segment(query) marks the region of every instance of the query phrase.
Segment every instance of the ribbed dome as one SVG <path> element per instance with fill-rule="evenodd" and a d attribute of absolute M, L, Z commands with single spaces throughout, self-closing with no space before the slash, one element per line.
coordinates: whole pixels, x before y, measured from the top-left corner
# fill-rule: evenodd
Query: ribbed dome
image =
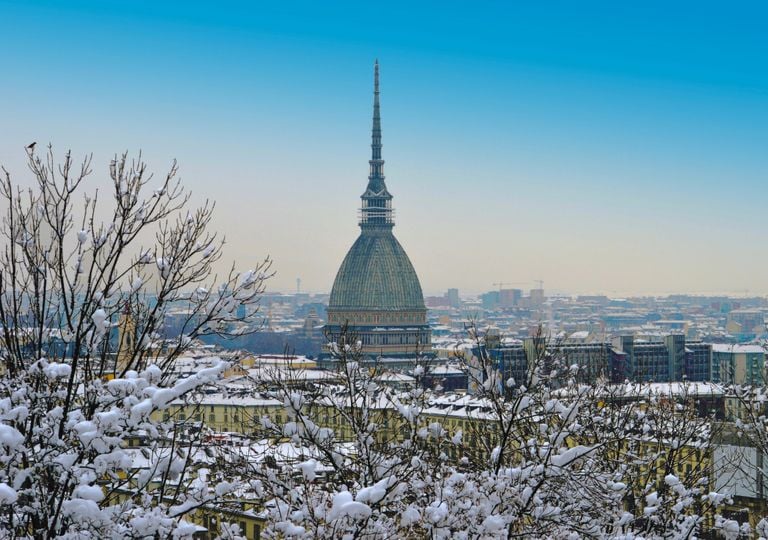
<path fill-rule="evenodd" d="M 405 251 L 390 230 L 364 230 L 348 252 L 336 276 L 329 301 L 329 309 L 358 310 L 425 310 L 422 290 L 416 273 Z"/>

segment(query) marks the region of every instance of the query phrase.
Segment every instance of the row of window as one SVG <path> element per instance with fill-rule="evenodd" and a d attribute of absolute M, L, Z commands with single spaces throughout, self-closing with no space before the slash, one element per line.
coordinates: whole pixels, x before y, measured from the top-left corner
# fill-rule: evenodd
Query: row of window
<path fill-rule="evenodd" d="M 405 334 L 395 334 L 391 335 L 371 334 L 362 334 L 361 339 L 362 343 L 368 345 L 377 345 L 382 344 L 386 345 L 391 344 L 410 344 L 427 343 L 428 339 L 427 334 L 411 333 Z"/>
<path fill-rule="evenodd" d="M 177 421 L 184 421 L 188 419 L 192 419 L 196 422 L 201 422 L 203 419 L 203 415 L 199 409 L 197 409 L 194 415 L 188 417 L 185 410 L 176 410 L 173 414 L 173 418 Z M 242 420 L 240 419 L 247 420 L 250 416 L 246 414 L 242 415 L 238 412 L 234 412 L 231 416 L 233 422 L 238 423 Z M 211 424 L 217 423 L 215 408 L 212 406 L 208 415 L 208 422 Z M 270 415 L 274 422 L 279 424 L 283 422 L 283 415 L 278 413 Z M 230 416 L 225 406 L 222 424 L 226 424 L 230 421 Z M 163 421 L 167 422 L 171 419 L 172 411 L 166 410 L 163 414 Z"/>
<path fill-rule="evenodd" d="M 329 313 L 328 318 L 329 322 L 345 322 L 349 320 L 353 320 L 358 323 L 370 323 L 374 324 L 381 323 L 389 323 L 400 324 L 404 323 L 417 324 L 425 324 L 425 315 L 418 313 L 406 313 L 384 314 L 337 314 Z"/>

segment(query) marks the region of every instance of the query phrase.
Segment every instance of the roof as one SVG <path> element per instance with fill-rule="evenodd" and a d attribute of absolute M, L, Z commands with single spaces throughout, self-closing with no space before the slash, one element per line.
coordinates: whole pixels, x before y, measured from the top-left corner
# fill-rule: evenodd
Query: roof
<path fill-rule="evenodd" d="M 224 405 L 234 407 L 283 407 L 283 402 L 271 397 L 263 397 L 259 395 L 251 396 L 240 396 L 225 394 L 221 392 L 207 394 L 203 394 L 195 404 L 207 406 L 216 405 Z M 172 402 L 173 405 L 194 405 L 183 399 L 177 399 Z"/>
<path fill-rule="evenodd" d="M 712 344 L 712 351 L 718 353 L 751 353 L 764 354 L 765 351 L 762 346 L 758 345 L 723 344 Z"/>
<path fill-rule="evenodd" d="M 426 309 L 419 279 L 405 251 L 389 229 L 376 229 L 374 230 L 363 230 L 347 254 L 340 267 L 333 285 L 329 302 L 329 310 L 417 310 L 422 311 Z"/>
<path fill-rule="evenodd" d="M 415 378 L 409 375 L 401 373 L 389 372 L 385 372 L 376 377 L 375 380 L 379 382 L 394 382 L 413 383 L 415 382 Z"/>
<path fill-rule="evenodd" d="M 715 383 L 707 382 L 667 382 L 665 383 L 636 383 L 609 385 L 606 388 L 608 393 L 618 392 L 623 396 L 644 395 L 691 397 L 715 397 L 724 395 L 723 387 Z"/>
<path fill-rule="evenodd" d="M 449 375 L 466 375 L 465 371 L 456 366 L 444 365 L 438 365 L 430 368 L 427 374 L 428 376 Z"/>

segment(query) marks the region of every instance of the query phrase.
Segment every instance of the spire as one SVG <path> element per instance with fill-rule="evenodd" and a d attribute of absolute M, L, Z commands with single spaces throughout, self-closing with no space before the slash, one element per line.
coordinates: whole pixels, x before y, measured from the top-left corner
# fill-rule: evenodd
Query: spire
<path fill-rule="evenodd" d="M 374 95 L 372 133 L 370 169 L 366 191 L 362 196 L 363 204 L 361 210 L 360 225 L 364 227 L 372 226 L 376 228 L 384 227 L 390 229 L 393 225 L 393 211 L 391 207 L 392 195 L 387 191 L 383 169 L 384 163 L 382 156 L 382 142 L 379 93 L 379 65 L 377 59 L 374 66 Z"/>
<path fill-rule="evenodd" d="M 373 113 L 372 136 L 372 155 L 370 163 L 370 179 L 384 179 L 383 171 L 382 148 L 382 141 L 379 94 L 379 65 L 377 59 L 374 66 L 374 96 Z"/>

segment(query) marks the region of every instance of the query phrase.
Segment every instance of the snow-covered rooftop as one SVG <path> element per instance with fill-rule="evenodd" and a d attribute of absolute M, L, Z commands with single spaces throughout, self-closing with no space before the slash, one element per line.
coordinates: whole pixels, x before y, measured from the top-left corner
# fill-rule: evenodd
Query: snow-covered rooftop
<path fill-rule="evenodd" d="M 713 352 L 724 353 L 765 353 L 765 349 L 761 345 L 745 344 L 714 344 L 712 347 Z"/>

